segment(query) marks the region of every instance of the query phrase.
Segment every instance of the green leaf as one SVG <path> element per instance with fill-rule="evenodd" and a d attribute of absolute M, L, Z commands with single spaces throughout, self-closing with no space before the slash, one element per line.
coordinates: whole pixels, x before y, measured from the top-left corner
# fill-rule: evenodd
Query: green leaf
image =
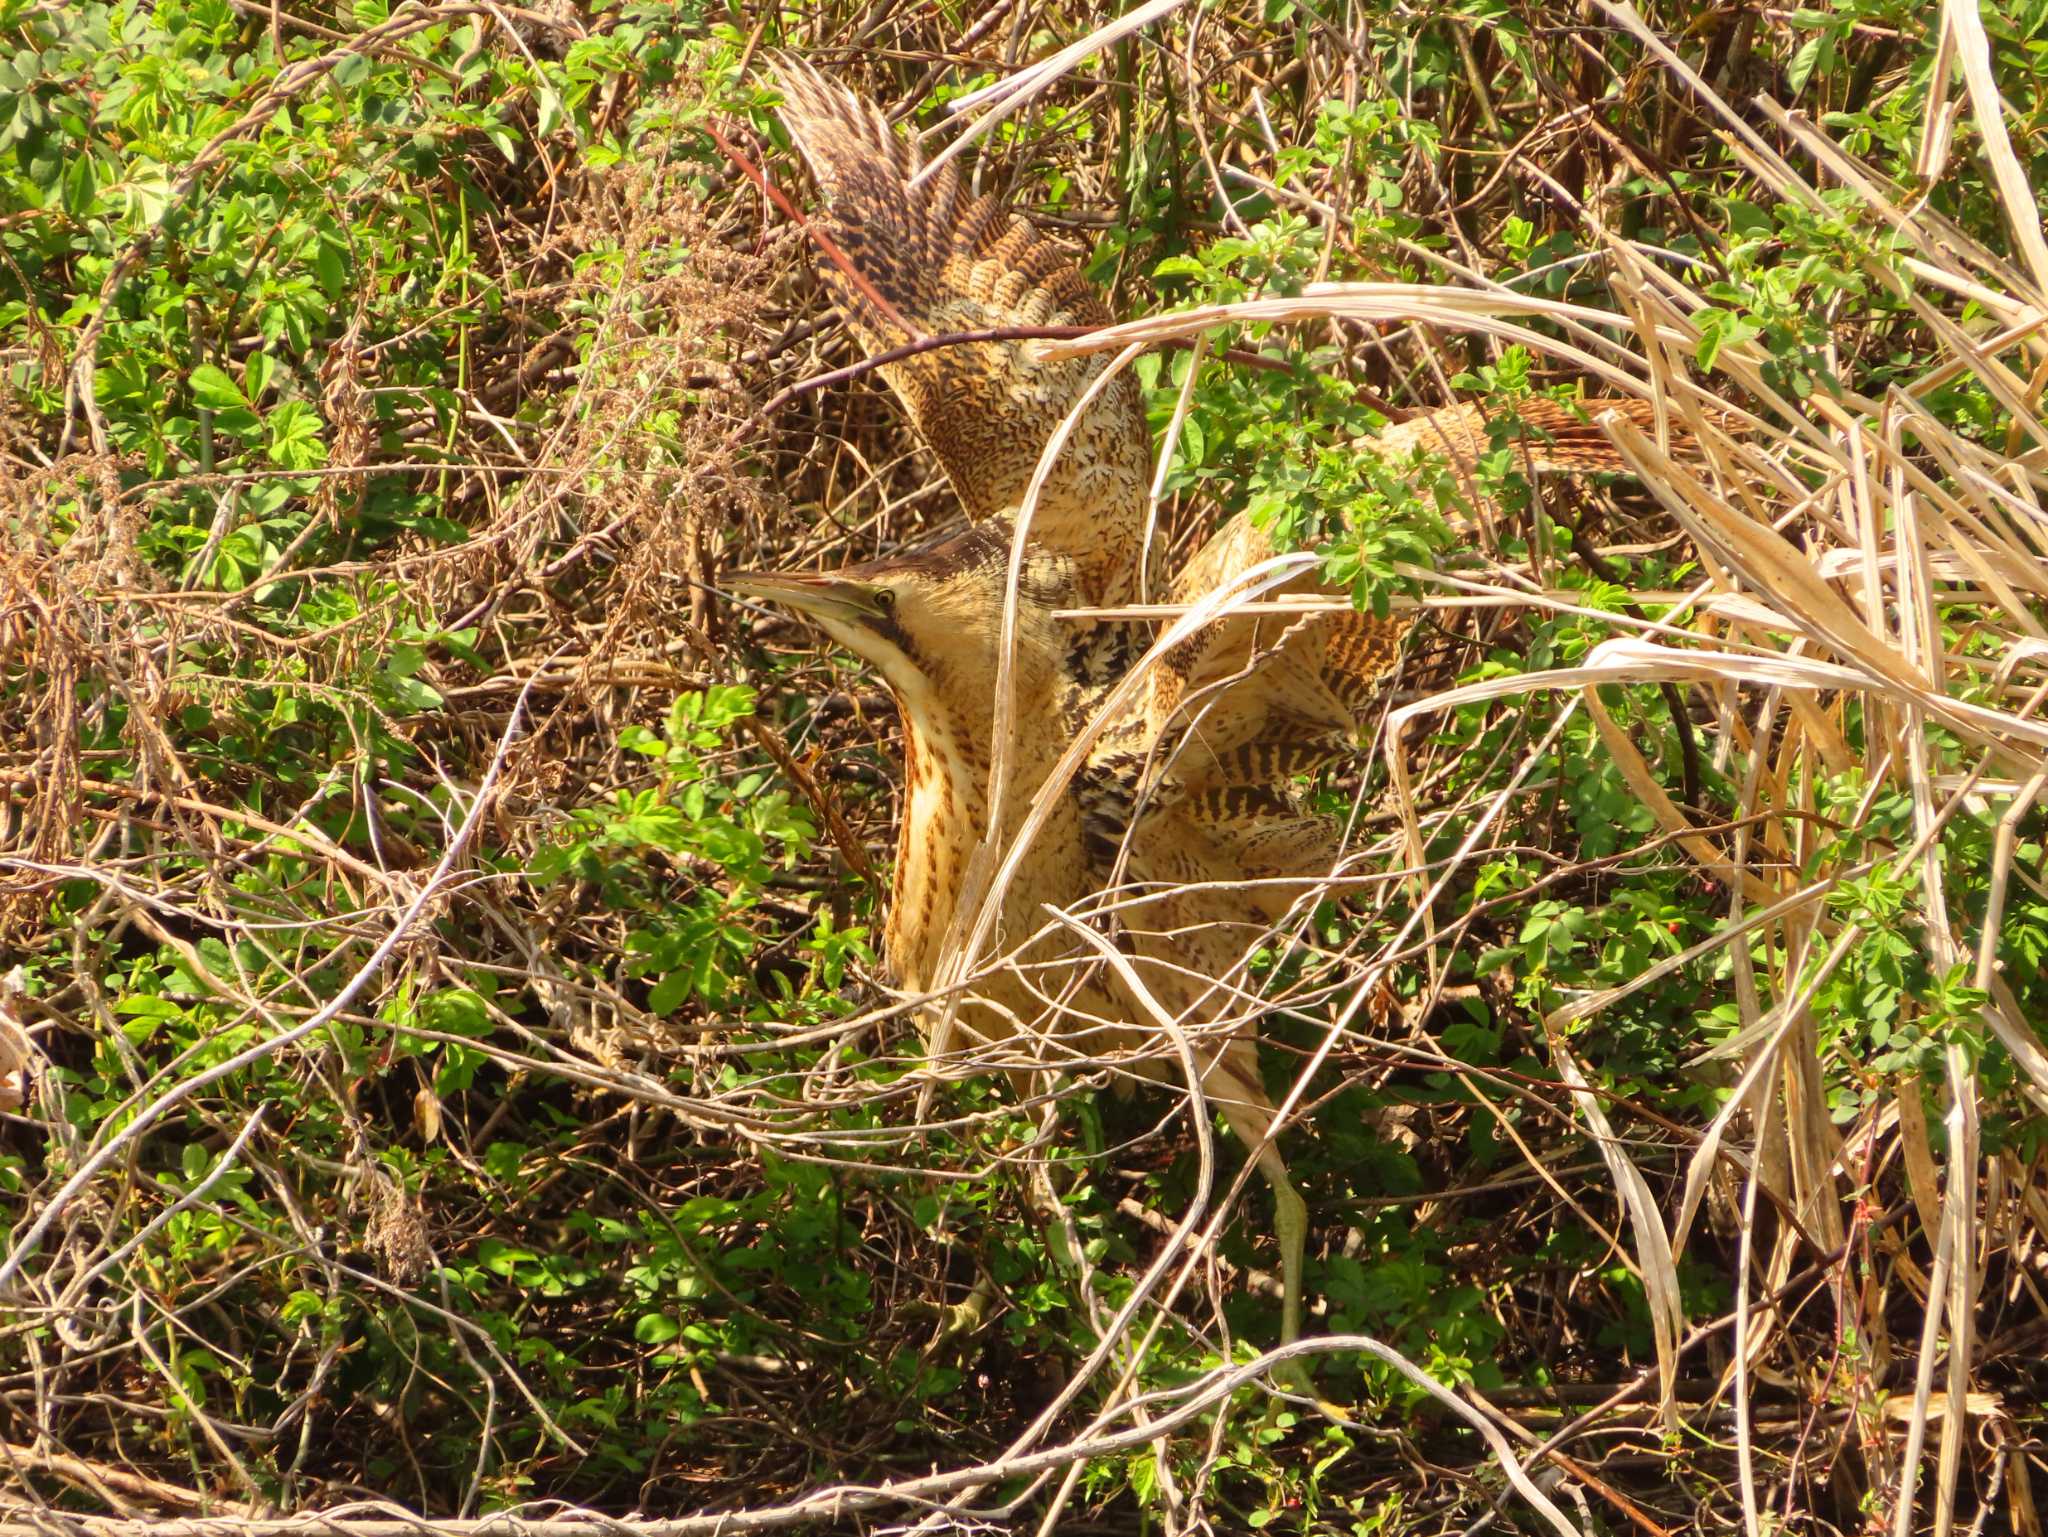
<path fill-rule="evenodd" d="M 510 1182 L 517 1177 L 527 1150 L 523 1143 L 495 1139 L 487 1148 L 481 1161 L 487 1175 L 502 1182 Z"/>
<path fill-rule="evenodd" d="M 422 1026 L 442 1033 L 481 1038 L 491 1034 L 492 1024 L 483 998 L 469 988 L 451 988 L 426 996 L 419 1001 L 417 1011 Z"/>
<path fill-rule="evenodd" d="M 324 235 L 317 243 L 313 256 L 315 274 L 322 288 L 330 299 L 339 299 L 347 290 L 347 267 L 345 253 L 340 244 Z"/>
<path fill-rule="evenodd" d="M 274 357 L 266 352 L 256 352 L 251 355 L 244 368 L 243 388 L 246 400 L 252 403 L 260 400 L 268 388 L 275 374 L 277 365 Z"/>
<path fill-rule="evenodd" d="M 443 544 L 461 544 L 468 538 L 468 531 L 459 523 L 440 515 L 423 515 L 398 519 L 399 525 Z"/>
<path fill-rule="evenodd" d="M 1802 92 L 1818 64 L 1832 51 L 1833 37 L 1828 33 L 1822 33 L 1810 39 L 1800 47 L 1787 69 L 1787 85 L 1794 98 Z"/>
<path fill-rule="evenodd" d="M 521 1265 L 534 1263 L 539 1257 L 531 1251 L 513 1246 L 496 1239 L 484 1239 L 479 1247 L 478 1257 L 481 1264 L 494 1274 L 510 1279 Z"/>
<path fill-rule="evenodd" d="M 679 970 L 667 974 L 650 990 L 647 1005 L 650 1012 L 657 1015 L 667 1015 L 682 1005 L 691 996 L 693 979 L 688 971 Z"/>
<path fill-rule="evenodd" d="M 665 740 L 646 728 L 635 724 L 622 729 L 619 736 L 619 744 L 622 749 L 657 758 L 667 755 L 668 745 Z"/>
<path fill-rule="evenodd" d="M 318 468 L 327 461 L 326 447 L 321 435 L 321 420 L 316 410 L 304 400 L 287 400 L 271 411 L 267 420 L 269 439 L 265 452 L 272 462 L 294 470 Z"/>
<path fill-rule="evenodd" d="M 75 153 L 63 181 L 63 201 L 66 212 L 82 219 L 92 211 L 97 197 L 98 183 L 96 170 L 91 154 Z"/>
<path fill-rule="evenodd" d="M 677 1338 L 682 1332 L 681 1324 L 668 1315 L 649 1313 L 641 1316 L 634 1325 L 634 1337 L 640 1344 L 653 1346 L 665 1344 Z"/>
<path fill-rule="evenodd" d="M 194 399 L 202 407 L 214 410 L 247 409 L 249 402 L 236 381 L 222 369 L 210 364 L 203 364 L 193 370 L 188 377 Z"/>

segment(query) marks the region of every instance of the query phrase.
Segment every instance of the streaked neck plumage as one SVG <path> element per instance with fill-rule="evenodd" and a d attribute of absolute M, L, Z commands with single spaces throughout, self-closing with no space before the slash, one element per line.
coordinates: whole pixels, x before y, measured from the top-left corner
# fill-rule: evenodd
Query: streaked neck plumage
<path fill-rule="evenodd" d="M 916 992 L 934 986 L 969 860 L 990 823 L 988 796 L 994 734 L 994 677 L 970 676 L 963 672 L 906 685 L 891 679 L 904 729 L 904 803 L 891 904 L 884 935 L 886 956 L 895 984 Z M 1063 671 L 1044 656 L 1020 654 L 1016 674 L 1016 731 L 1012 741 L 999 826 L 1005 839 L 1014 834 L 1069 739 L 1062 719 Z"/>

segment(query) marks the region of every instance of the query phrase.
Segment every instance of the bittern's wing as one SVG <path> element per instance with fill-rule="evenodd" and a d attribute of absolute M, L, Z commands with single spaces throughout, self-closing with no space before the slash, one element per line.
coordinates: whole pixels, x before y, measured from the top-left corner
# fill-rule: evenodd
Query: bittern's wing
<path fill-rule="evenodd" d="M 1305 816 L 1282 795 L 1236 792 L 1195 796 L 1144 815 L 1133 831 L 1126 877 L 1133 889 L 1119 911 L 1127 949 L 1139 958 L 1139 970 L 1155 998 L 1188 1028 L 1234 1019 L 1223 1038 L 1197 1036 L 1197 1053 L 1206 1060 L 1220 1051 L 1249 1083 L 1259 1083 L 1254 1044 L 1257 984 L 1246 979 L 1245 960 L 1330 869 L 1336 851 L 1326 819 Z M 1271 845 L 1287 838 L 1301 839 L 1301 846 L 1277 851 Z"/>
<path fill-rule="evenodd" d="M 1330 818 L 1303 808 L 1291 787 L 1295 776 L 1312 771 L 1349 747 L 1344 737 L 1299 735 L 1240 744 L 1225 754 L 1202 759 L 1200 783 L 1181 775 L 1171 743 L 1156 755 L 1107 751 L 1090 762 L 1076 788 L 1082 801 L 1082 842 L 1092 889 L 1120 891 L 1119 917 L 1137 953 L 1179 965 L 1194 994 L 1170 978 L 1158 983 L 1159 996 L 1181 1012 L 1217 978 L 1240 966 L 1247 949 L 1330 875 L 1339 855 L 1338 827 Z M 1206 1012 L 1230 1012 L 1219 997 Z"/>
<path fill-rule="evenodd" d="M 823 194 L 824 207 L 813 223 L 846 257 L 887 310 L 822 255 L 818 270 L 871 357 L 913 340 L 905 324 L 928 337 L 1005 328 L 1109 325 L 1110 313 L 1068 255 L 992 198 L 970 199 L 950 164 L 917 188 L 909 185 L 922 159 L 873 108 L 801 63 L 782 61 L 778 77 L 786 100 L 780 114 Z M 922 438 L 941 461 L 968 515 L 980 521 L 1019 507 L 1042 450 L 1104 364 L 1097 358 L 1045 362 L 1031 340 L 991 340 L 939 348 L 887 365 L 882 371 Z M 1119 601 L 1134 581 L 1146 502 L 1151 441 L 1135 382 L 1123 374 L 1090 406 L 1042 493 L 1032 525 L 1041 543 L 1076 560 L 1081 595 L 1089 602 Z"/>
<path fill-rule="evenodd" d="M 1627 466 L 1596 420 L 1610 411 L 1621 414 L 1646 433 L 1656 431 L 1655 403 L 1625 396 L 1568 402 L 1539 397 L 1520 401 L 1514 411 L 1530 434 L 1515 445 L 1518 465 L 1538 474 L 1626 473 Z M 1490 449 L 1487 414 L 1479 405 L 1468 402 L 1445 406 L 1388 427 L 1366 445 L 1383 457 L 1405 459 L 1418 447 L 1449 460 L 1454 472 L 1469 476 L 1479 456 Z"/>

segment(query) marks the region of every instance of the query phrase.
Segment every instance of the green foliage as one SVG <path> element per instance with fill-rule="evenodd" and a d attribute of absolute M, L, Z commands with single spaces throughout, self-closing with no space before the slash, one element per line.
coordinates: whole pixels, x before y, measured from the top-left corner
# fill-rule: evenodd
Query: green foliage
<path fill-rule="evenodd" d="M 649 1010 L 665 1015 L 693 996 L 715 1006 L 732 1002 L 758 938 L 745 920 L 774 864 L 791 865 L 804 856 L 815 831 L 809 815 L 763 772 L 755 770 L 729 783 L 714 774 L 703 755 L 724 746 L 731 726 L 754 712 L 753 690 L 723 685 L 677 696 L 669 712 L 666 737 L 635 724 L 621 734 L 620 747 L 654 760 L 659 783 L 643 790 L 619 789 L 611 805 L 579 808 L 571 813 L 564 838 L 539 851 L 528 867 L 533 879 L 545 886 L 569 874 L 596 887 L 608 908 L 644 919 L 626 934 L 629 974 L 656 978 L 646 997 Z M 710 866 L 716 877 L 683 901 L 671 887 L 671 870 Z"/>

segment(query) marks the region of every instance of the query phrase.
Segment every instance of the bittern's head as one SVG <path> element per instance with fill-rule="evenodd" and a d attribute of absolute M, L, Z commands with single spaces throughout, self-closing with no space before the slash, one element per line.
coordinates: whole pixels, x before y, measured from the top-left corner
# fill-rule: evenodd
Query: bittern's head
<path fill-rule="evenodd" d="M 728 578 L 727 588 L 742 596 L 771 601 L 798 611 L 877 669 L 914 714 L 927 705 L 985 716 L 989 712 L 999 655 L 1010 550 L 1007 532 L 978 528 L 914 555 L 848 567 L 830 574 L 746 573 Z M 1073 604 L 1071 567 L 1065 558 L 1031 551 L 1026 557 L 1019 588 L 1017 674 L 1020 689 L 1047 687 L 1063 659 L 1062 643 L 1052 617 L 1053 609 Z"/>

